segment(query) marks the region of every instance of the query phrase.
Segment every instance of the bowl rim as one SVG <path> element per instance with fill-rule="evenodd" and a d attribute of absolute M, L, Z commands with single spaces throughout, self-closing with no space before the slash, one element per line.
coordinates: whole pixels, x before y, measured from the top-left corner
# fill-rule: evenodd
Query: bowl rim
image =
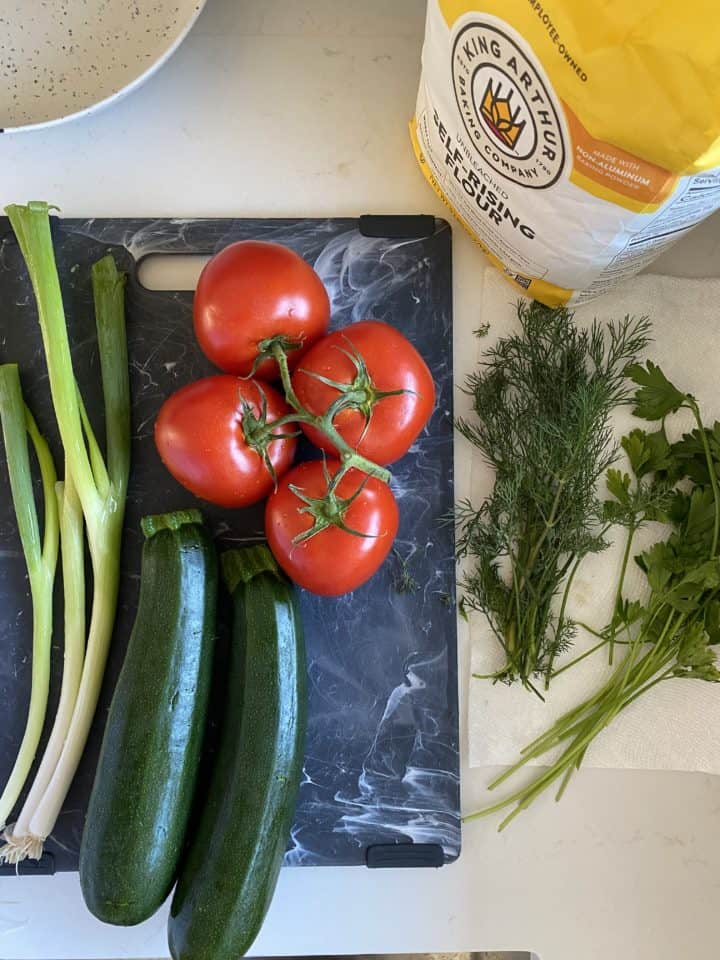
<path fill-rule="evenodd" d="M 76 111 L 48 119 L 0 127 L 0 135 L 37 130 L 56 126 L 63 123 L 86 116 L 105 107 L 129 94 L 160 69 L 175 52 L 188 35 L 206 5 L 207 0 L 194 0 L 195 8 L 180 31 L 160 55 L 144 70 L 128 83 L 100 99 Z"/>

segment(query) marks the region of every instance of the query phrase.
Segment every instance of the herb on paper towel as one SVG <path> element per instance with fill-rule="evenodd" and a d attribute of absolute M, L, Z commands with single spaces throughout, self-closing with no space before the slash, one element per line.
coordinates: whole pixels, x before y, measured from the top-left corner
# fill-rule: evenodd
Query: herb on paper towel
<path fill-rule="evenodd" d="M 480 450 L 496 472 L 493 493 L 478 510 L 468 501 L 456 506 L 459 556 L 472 562 L 463 584 L 462 611 L 476 610 L 485 614 L 505 654 L 507 662 L 492 678 L 508 682 L 518 680 L 537 693 L 531 678 L 542 673 L 549 682 L 556 656 L 571 644 L 576 626 L 564 617 L 565 603 L 555 619 L 552 602 L 583 556 L 604 549 L 607 525 L 596 490 L 596 483 L 617 455 L 609 422 L 613 409 L 628 398 L 623 370 L 648 344 L 649 320 L 627 318 L 604 327 L 595 321 L 587 330 L 577 327 L 569 310 L 522 302 L 517 307 L 522 332 L 502 339 L 485 354 L 482 368 L 468 378 L 466 390 L 473 398 L 474 420 L 458 420 L 457 429 Z"/>
<path fill-rule="evenodd" d="M 501 824 L 501 829 L 550 785 L 559 782 L 556 800 L 561 796 L 574 772 L 579 768 L 589 745 L 623 710 L 656 685 L 678 677 L 718 683 L 720 675 L 714 646 L 720 643 L 720 488 L 720 423 L 704 427 L 696 400 L 670 383 L 658 367 L 649 362 L 645 367 L 634 365 L 626 372 L 639 388 L 635 394 L 635 416 L 662 424 L 657 431 L 633 430 L 623 441 L 633 476 L 612 470 L 608 472 L 608 488 L 613 498 L 605 503 L 605 513 L 628 528 L 613 617 L 603 631 L 595 632 L 601 642 L 581 656 L 585 657 L 600 647 L 622 644 L 624 655 L 611 676 L 593 696 L 561 717 L 551 728 L 523 750 L 521 759 L 489 786 L 493 790 L 529 762 L 561 747 L 561 754 L 528 785 L 473 816 L 481 816 L 514 807 Z M 635 531 L 647 519 L 663 520 L 670 532 L 634 559 L 646 576 L 648 591 L 644 602 L 624 598 L 624 581 Z M 697 426 L 676 443 L 669 443 L 665 431 L 666 418 L 682 409 L 691 413 Z"/>

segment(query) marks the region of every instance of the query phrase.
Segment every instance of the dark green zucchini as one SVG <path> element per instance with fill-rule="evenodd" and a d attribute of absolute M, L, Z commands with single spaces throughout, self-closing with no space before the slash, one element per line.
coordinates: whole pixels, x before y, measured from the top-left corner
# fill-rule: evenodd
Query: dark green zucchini
<path fill-rule="evenodd" d="M 223 571 L 234 603 L 234 629 L 229 667 L 226 711 L 207 798 L 184 861 L 172 903 L 168 929 L 170 950 L 174 960 L 237 960 L 250 948 L 261 926 L 274 891 L 292 823 L 303 760 L 306 702 L 305 682 L 306 668 L 300 621 L 291 585 L 280 573 L 267 547 L 257 546 L 226 552 L 222 558 Z"/>
<path fill-rule="evenodd" d="M 197 510 L 144 518 L 142 525 L 146 539 L 143 546 L 139 605 L 129 644 L 109 712 L 81 844 L 80 879 L 84 899 L 91 912 L 103 922 L 129 926 L 149 918 L 166 898 L 175 882 L 189 819 L 203 737 L 212 670 L 217 594 L 217 560 L 214 546 Z"/>

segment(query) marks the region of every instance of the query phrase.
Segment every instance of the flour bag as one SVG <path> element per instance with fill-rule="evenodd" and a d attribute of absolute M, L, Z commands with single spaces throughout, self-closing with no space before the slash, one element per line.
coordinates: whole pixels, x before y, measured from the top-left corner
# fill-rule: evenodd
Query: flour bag
<path fill-rule="evenodd" d="M 545 0 L 428 0 L 422 75 L 411 135 L 420 167 L 435 190 L 503 274 L 532 297 L 552 306 L 587 302 L 638 271 L 720 206 L 720 24 L 716 3 L 709 0 Z"/>

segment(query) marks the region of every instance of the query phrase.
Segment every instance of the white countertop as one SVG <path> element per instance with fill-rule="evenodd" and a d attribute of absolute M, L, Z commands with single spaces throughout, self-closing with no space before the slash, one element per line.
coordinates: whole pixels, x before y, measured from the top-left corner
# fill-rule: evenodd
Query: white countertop
<path fill-rule="evenodd" d="M 185 44 L 161 71 L 124 100 L 88 118 L 45 131 L 5 136 L 0 139 L 0 203 L 41 197 L 59 203 L 65 215 L 250 216 L 355 215 L 366 212 L 445 212 L 416 169 L 406 127 L 414 105 L 423 29 L 424 0 L 211 0 Z M 264 955 L 532 949 L 544 960 L 713 960 L 718 956 L 716 918 L 720 904 L 720 778 L 693 774 L 583 771 L 559 807 L 546 797 L 501 836 L 490 821 L 466 825 L 460 861 L 439 871 L 371 871 L 361 868 L 283 869 L 271 910 L 252 952 Z M 0 879 L 0 956 L 4 959 L 166 957 L 165 910 L 139 928 L 121 929 L 100 925 L 84 908 L 76 876 Z M 477 325 L 484 261 L 460 228 L 454 231 L 456 380 L 466 372 L 466 342 Z M 713 219 L 662 260 L 662 270 L 689 275 L 719 272 L 720 219 Z M 462 768 L 463 809 L 479 807 L 491 772 Z M 468 682 L 468 639 L 461 630 L 462 698 Z M 458 489 L 465 490 L 464 457 L 458 444 Z"/>

